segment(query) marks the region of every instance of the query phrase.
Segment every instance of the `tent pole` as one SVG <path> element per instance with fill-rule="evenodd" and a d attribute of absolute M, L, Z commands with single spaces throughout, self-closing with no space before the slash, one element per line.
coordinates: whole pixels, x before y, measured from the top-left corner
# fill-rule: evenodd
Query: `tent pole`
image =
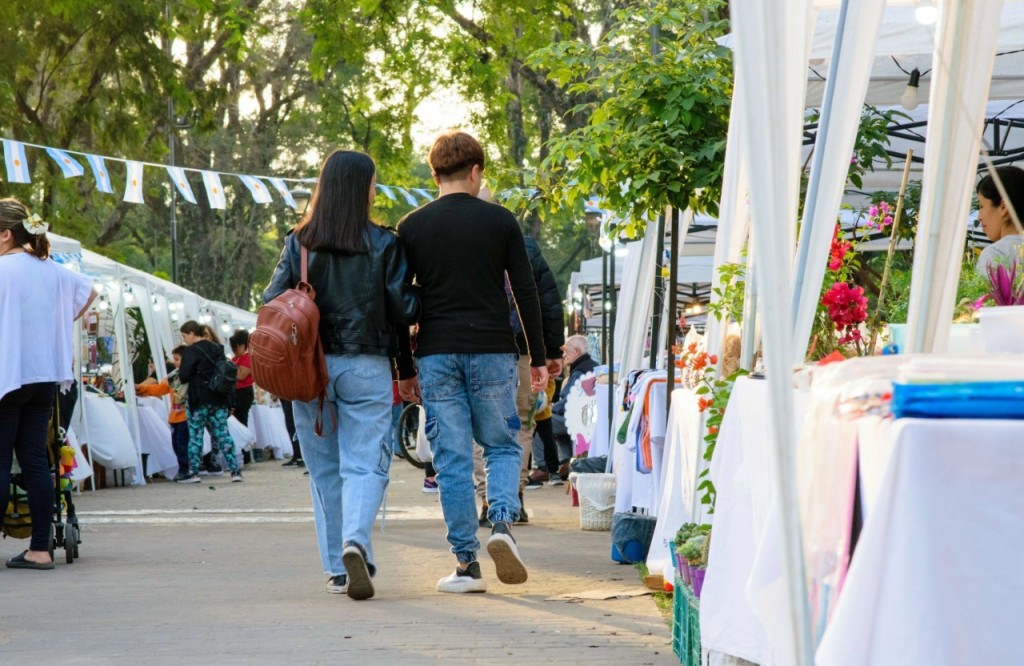
<path fill-rule="evenodd" d="M 607 358 L 608 318 L 607 300 L 608 292 L 608 270 L 606 254 L 601 249 L 602 269 L 601 313 L 601 352 L 602 362 L 606 362 Z"/>
<path fill-rule="evenodd" d="M 664 306 L 664 286 L 661 278 L 663 267 L 665 224 L 665 211 L 659 215 L 657 227 L 657 244 L 655 265 L 653 311 L 651 330 L 649 369 L 656 369 L 661 328 L 661 317 Z M 666 206 L 666 211 L 672 210 Z"/>
<path fill-rule="evenodd" d="M 827 140 L 830 127 L 830 119 L 843 44 L 849 0 L 842 0 L 839 11 L 820 115 L 818 131 L 816 135 L 811 167 L 797 246 L 792 297 L 792 317 L 794 324 L 794 333 L 802 337 L 797 318 L 799 312 L 804 280 L 808 265 L 811 240 L 811 224 L 814 220 L 820 183 L 824 166 L 824 151 L 816 149 Z M 807 350 L 808 340 L 797 340 L 797 349 Z"/>
<path fill-rule="evenodd" d="M 670 231 L 669 270 L 670 275 L 668 297 L 668 305 L 666 327 L 666 350 L 667 354 L 666 371 L 666 413 L 670 410 L 672 393 L 675 386 L 675 355 L 673 349 L 675 341 L 677 300 L 678 268 L 678 258 L 679 218 L 683 214 L 679 208 L 669 213 L 671 217 Z"/>
<path fill-rule="evenodd" d="M 615 354 L 614 342 L 616 315 L 616 272 L 615 268 L 616 254 L 616 239 L 612 238 L 609 253 L 609 272 L 610 276 L 609 285 L 610 290 L 609 297 L 609 326 L 610 332 L 608 343 L 609 391 L 608 395 L 609 433 L 609 442 L 614 441 L 615 433 L 615 424 L 614 415 L 616 379 L 614 352 Z"/>

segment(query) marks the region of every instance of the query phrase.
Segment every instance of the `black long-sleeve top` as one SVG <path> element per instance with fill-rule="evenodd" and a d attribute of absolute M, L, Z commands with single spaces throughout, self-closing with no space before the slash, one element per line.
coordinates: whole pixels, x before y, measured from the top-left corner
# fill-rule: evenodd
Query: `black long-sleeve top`
<path fill-rule="evenodd" d="M 410 268 L 421 288 L 422 308 L 416 347 L 416 357 L 438 354 L 519 353 L 509 317 L 509 306 L 504 287 L 504 276 L 506 272 L 519 309 L 533 366 L 544 366 L 546 357 L 537 289 L 520 228 L 513 214 L 499 205 L 483 201 L 466 193 L 453 193 L 427 204 L 407 215 L 398 225 L 399 238 L 405 249 Z"/>

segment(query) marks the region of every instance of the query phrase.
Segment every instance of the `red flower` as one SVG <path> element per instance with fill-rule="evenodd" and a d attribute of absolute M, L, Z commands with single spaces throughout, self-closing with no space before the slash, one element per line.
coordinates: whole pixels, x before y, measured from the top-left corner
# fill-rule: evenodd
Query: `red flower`
<path fill-rule="evenodd" d="M 712 400 L 708 399 L 702 397 L 698 399 L 698 408 L 700 412 L 704 412 L 706 409 L 712 405 Z"/>
<path fill-rule="evenodd" d="M 713 435 L 718 433 L 720 429 L 716 426 L 709 426 L 707 430 L 709 434 Z"/>
<path fill-rule="evenodd" d="M 840 270 L 846 256 L 852 249 L 852 243 L 844 241 L 839 237 L 839 226 L 837 225 L 835 229 L 830 251 L 828 267 L 830 271 L 834 272 Z"/>
<path fill-rule="evenodd" d="M 824 295 L 821 302 L 827 311 L 838 332 L 843 333 L 840 339 L 840 344 L 848 344 L 861 339 L 861 334 L 857 326 L 866 320 L 868 304 L 862 287 L 856 287 L 844 282 L 836 282 Z"/>
<path fill-rule="evenodd" d="M 718 359 L 717 355 L 711 355 L 709 358 L 710 364 L 714 365 L 718 363 Z"/>

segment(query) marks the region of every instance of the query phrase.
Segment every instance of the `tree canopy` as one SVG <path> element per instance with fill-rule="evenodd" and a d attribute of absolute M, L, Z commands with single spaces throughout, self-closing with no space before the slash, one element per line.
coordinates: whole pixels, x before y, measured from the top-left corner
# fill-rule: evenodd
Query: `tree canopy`
<path fill-rule="evenodd" d="M 367 151 L 377 162 L 379 183 L 433 188 L 423 149 L 413 139 L 419 107 L 438 87 L 454 90 L 473 108 L 472 121 L 489 152 L 488 182 L 521 217 L 528 232 L 540 238 L 549 262 L 562 280 L 591 247 L 578 199 L 596 193 L 616 208 L 631 205 L 634 213 L 689 200 L 710 205 L 720 173 L 730 78 L 727 58 L 711 39 L 723 30 L 721 0 L 645 3 L 610 0 L 437 1 L 347 0 L 11 0 L 0 34 L 0 135 L 20 141 L 161 164 L 169 163 L 171 144 L 176 165 L 243 174 L 314 178 L 326 153 L 338 147 Z M 3 194 L 21 197 L 44 216 L 56 232 L 76 237 L 86 246 L 147 271 L 170 275 L 171 186 L 166 176 L 147 166 L 144 207 L 98 191 L 89 176 L 65 180 L 55 164 L 36 152 L 31 185 L 0 183 Z M 248 308 L 272 271 L 283 233 L 296 221 L 293 212 L 280 203 L 256 205 L 238 182 L 225 210 L 212 210 L 197 177 L 192 184 L 200 205 L 178 203 L 179 282 L 207 296 Z M 378 197 L 377 219 L 391 225 L 409 209 L 407 202 Z M 649 27 L 660 25 L 662 57 L 649 57 Z M 113 180 L 123 182 L 123 166 L 111 162 Z"/>

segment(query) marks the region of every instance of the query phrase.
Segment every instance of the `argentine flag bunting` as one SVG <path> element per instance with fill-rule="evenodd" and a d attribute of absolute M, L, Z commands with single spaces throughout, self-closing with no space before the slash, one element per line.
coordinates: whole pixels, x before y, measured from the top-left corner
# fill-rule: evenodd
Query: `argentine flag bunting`
<path fill-rule="evenodd" d="M 278 192 L 287 205 L 294 209 L 298 209 L 289 189 L 281 178 L 268 178 L 269 181 Z"/>
<path fill-rule="evenodd" d="M 87 154 L 86 158 L 93 172 L 97 187 L 99 191 L 110 194 L 114 194 L 110 181 L 109 175 L 102 156 Z"/>
<path fill-rule="evenodd" d="M 61 169 L 65 178 L 72 178 L 84 175 L 84 169 L 81 164 L 64 151 L 53 148 L 47 147 L 46 152 L 57 164 Z"/>
<path fill-rule="evenodd" d="M 393 192 L 391 187 L 377 183 L 376 187 L 381 191 L 389 198 L 394 201 L 398 201 L 397 200 Z"/>
<path fill-rule="evenodd" d="M 209 171 L 201 171 L 210 206 L 213 209 L 226 209 L 226 199 L 221 181 L 218 173 Z"/>
<path fill-rule="evenodd" d="M 7 176 L 7 181 L 11 183 L 31 183 L 24 144 L 13 140 L 3 139 L 3 145 Z"/>
<path fill-rule="evenodd" d="M 411 206 L 416 207 L 417 203 L 416 199 L 405 189 L 397 186 L 398 191 L 403 195 L 406 200 Z"/>
<path fill-rule="evenodd" d="M 249 175 L 239 175 L 238 177 L 249 190 L 252 195 L 255 202 L 261 204 L 271 203 L 272 201 L 269 191 L 265 184 L 257 178 Z"/>
<path fill-rule="evenodd" d="M 126 185 L 125 194 L 123 200 L 127 202 L 140 204 L 144 204 L 143 189 L 143 163 L 135 161 L 126 161 Z"/>
<path fill-rule="evenodd" d="M 193 204 L 197 203 L 196 199 L 187 178 L 183 168 L 175 166 L 168 166 L 166 169 L 170 178 L 177 190 L 186 201 Z"/>
<path fill-rule="evenodd" d="M 427 202 L 435 200 L 432 195 L 426 190 L 421 188 L 413 188 L 412 191 L 424 197 Z"/>

